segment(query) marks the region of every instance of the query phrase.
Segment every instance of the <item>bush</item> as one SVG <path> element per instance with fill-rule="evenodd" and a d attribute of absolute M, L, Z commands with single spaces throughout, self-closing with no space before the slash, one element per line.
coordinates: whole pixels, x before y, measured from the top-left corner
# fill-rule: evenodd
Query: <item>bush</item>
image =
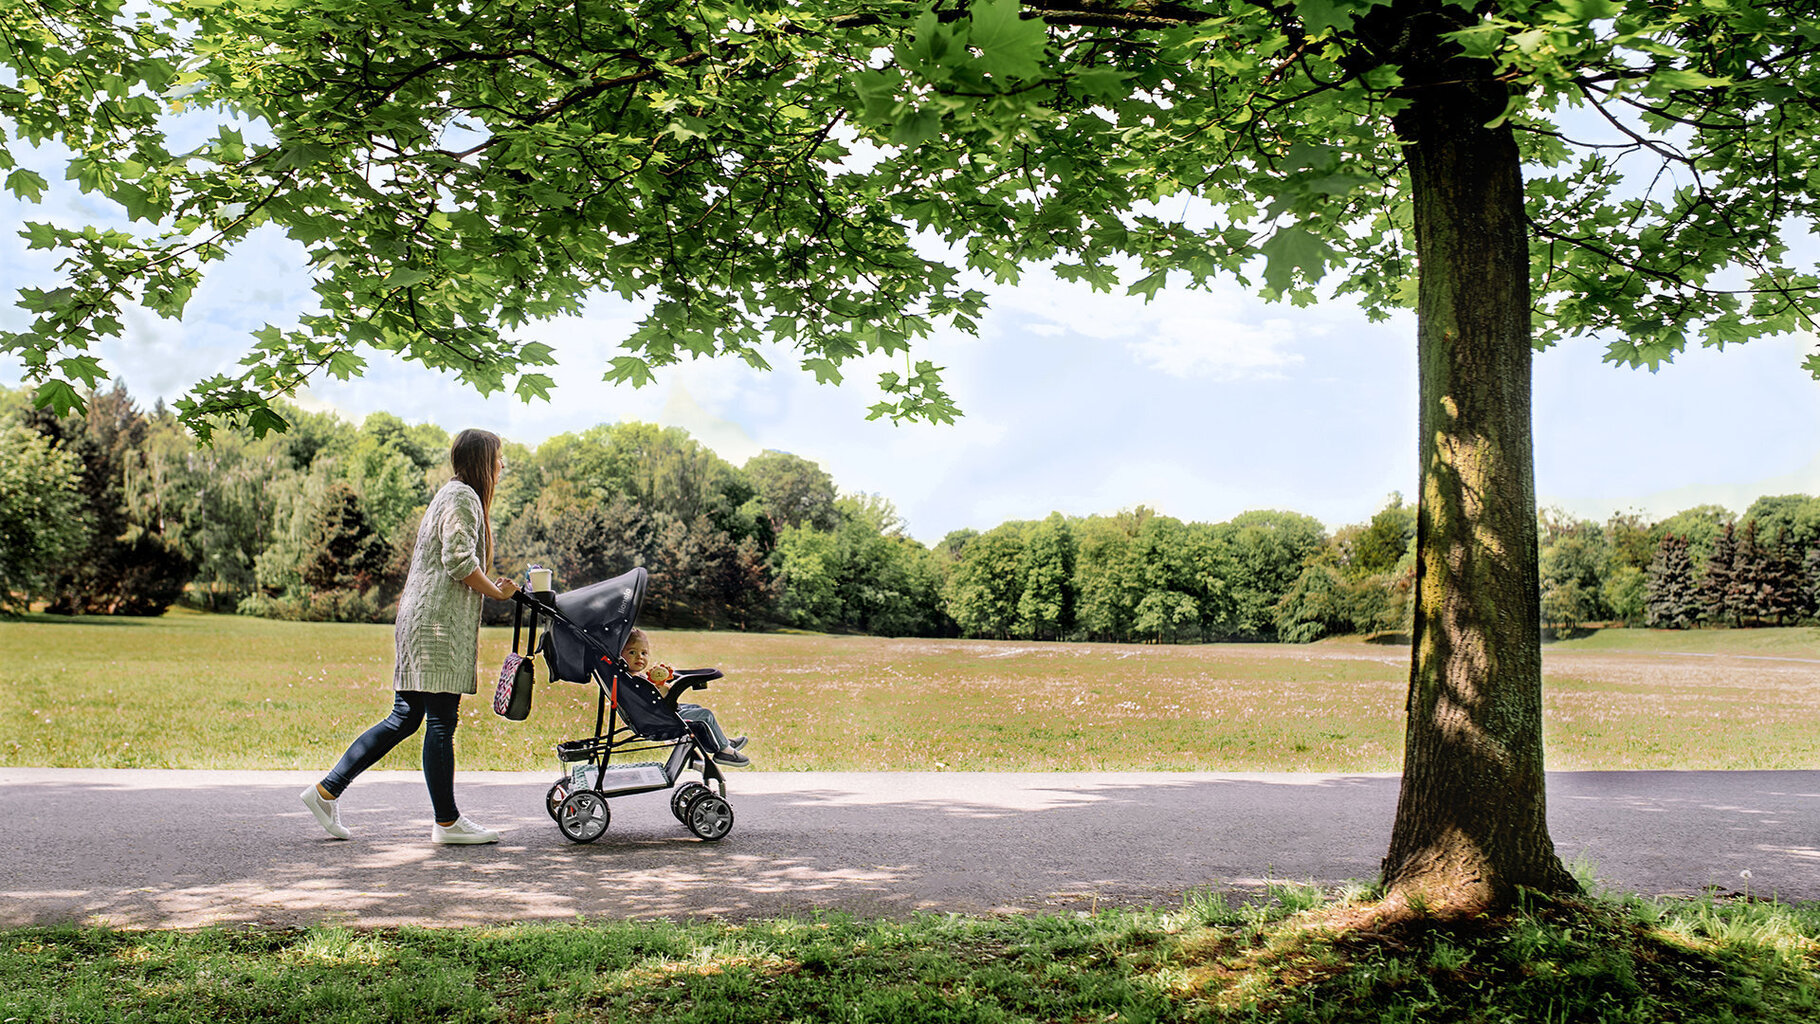
<path fill-rule="evenodd" d="M 80 457 L 32 430 L 0 423 L 0 520 L 6 527 L 0 534 L 0 614 L 23 611 L 31 600 L 49 595 L 57 570 L 80 552 L 85 542 L 85 511 L 79 487 L 82 469 Z"/>
<path fill-rule="evenodd" d="M 377 587 L 365 591 L 342 589 L 308 592 L 298 597 L 255 594 L 241 600 L 236 609 L 237 614 L 287 621 L 322 622 L 392 622 L 395 614 L 395 606 L 381 606 Z"/>

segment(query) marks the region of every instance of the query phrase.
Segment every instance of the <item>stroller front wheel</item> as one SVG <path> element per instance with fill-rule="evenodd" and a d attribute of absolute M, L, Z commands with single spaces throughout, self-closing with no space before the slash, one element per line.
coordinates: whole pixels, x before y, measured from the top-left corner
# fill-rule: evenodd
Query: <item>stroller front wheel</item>
<path fill-rule="evenodd" d="M 688 817 L 688 809 L 691 802 L 699 796 L 709 792 L 708 788 L 703 783 L 691 781 L 680 786 L 672 796 L 671 805 L 672 813 L 678 821 L 686 824 Z"/>
<path fill-rule="evenodd" d="M 591 790 L 581 790 L 570 794 L 561 801 L 557 811 L 557 823 L 560 831 L 571 841 L 579 843 L 592 843 L 607 831 L 610 819 L 610 812 L 606 801 L 598 792 Z"/>
<path fill-rule="evenodd" d="M 546 810 L 552 820 L 559 820 L 559 808 L 562 802 L 569 794 L 570 779 L 565 778 L 553 784 L 547 794 L 546 799 Z"/>
<path fill-rule="evenodd" d="M 717 794 L 707 793 L 694 798 L 688 806 L 685 823 L 690 831 L 705 841 L 717 841 L 725 836 L 732 828 L 734 817 L 730 804 Z"/>

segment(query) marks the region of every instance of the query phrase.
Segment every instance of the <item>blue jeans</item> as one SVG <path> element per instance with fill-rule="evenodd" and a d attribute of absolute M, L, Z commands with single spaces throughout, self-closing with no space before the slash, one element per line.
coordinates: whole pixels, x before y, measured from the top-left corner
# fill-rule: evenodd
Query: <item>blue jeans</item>
<path fill-rule="evenodd" d="M 685 703 L 678 703 L 677 708 L 678 716 L 690 725 L 691 731 L 704 748 L 711 754 L 720 752 L 728 748 L 728 741 L 711 711 L 700 705 Z"/>
<path fill-rule="evenodd" d="M 459 817 L 453 791 L 453 739 L 459 720 L 459 694 L 412 691 L 395 691 L 395 704 L 390 716 L 369 729 L 353 742 L 330 773 L 321 782 L 322 787 L 337 798 L 357 776 L 377 762 L 400 742 L 415 732 L 427 716 L 429 723 L 422 746 L 422 765 L 436 821 L 440 823 L 452 822 Z"/>

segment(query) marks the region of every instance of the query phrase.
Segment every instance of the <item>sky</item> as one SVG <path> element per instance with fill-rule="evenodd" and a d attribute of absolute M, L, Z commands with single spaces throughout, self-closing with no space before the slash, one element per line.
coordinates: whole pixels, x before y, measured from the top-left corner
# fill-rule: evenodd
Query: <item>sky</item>
<path fill-rule="evenodd" d="M 703 360 L 658 370 L 656 382 L 639 390 L 600 379 L 639 309 L 610 295 L 593 300 L 583 316 L 531 327 L 518 336 L 552 345 L 560 361 L 551 401 L 525 403 L 506 393 L 484 399 L 449 376 L 373 352 L 363 378 L 313 383 L 298 401 L 357 421 L 376 409 L 449 429 L 480 426 L 527 445 L 601 423 L 638 420 L 682 427 L 736 466 L 763 449 L 788 451 L 821 464 L 844 492 L 875 492 L 894 503 L 910 535 L 929 544 L 958 528 L 988 529 L 1006 520 L 1108 513 L 1142 504 L 1179 519 L 1219 522 L 1251 509 L 1296 510 L 1334 527 L 1367 520 L 1396 491 L 1413 501 L 1417 489 L 1414 315 L 1374 324 L 1345 302 L 1302 308 L 1264 302 L 1230 281 L 1208 291 L 1167 288 L 1152 301 L 1094 292 L 1038 270 L 1013 287 L 974 281 L 992 300 L 977 337 L 947 329 L 913 347 L 913 358 L 934 361 L 965 415 L 952 426 L 865 420 L 880 369 L 904 369 L 903 357 L 849 362 L 844 385 L 818 385 L 783 348 L 772 352 L 770 374 L 731 360 Z M 1534 417 L 1538 503 L 1599 520 L 1626 510 L 1661 518 L 1695 504 L 1716 503 L 1739 513 L 1763 494 L 1820 493 L 1820 386 L 1799 365 L 1817 342 L 1810 334 L 1684 354 L 1655 374 L 1601 363 L 1603 342 L 1580 339 L 1539 354 L 1534 361 Z M 268 228 L 250 239 L 198 289 L 181 323 L 139 312 L 99 351 L 103 364 L 145 406 L 178 398 L 198 379 L 232 366 L 264 323 L 288 326 L 313 304 L 301 248 Z M 103 217 L 107 211 L 59 183 L 42 207 L 0 195 L 0 222 Z M 0 289 L 49 284 L 56 278 L 49 260 L 0 231 Z M 21 364 L 0 356 L 0 386 L 21 384 Z M 16 330 L 28 322 L 24 312 L 0 302 L 0 324 Z"/>

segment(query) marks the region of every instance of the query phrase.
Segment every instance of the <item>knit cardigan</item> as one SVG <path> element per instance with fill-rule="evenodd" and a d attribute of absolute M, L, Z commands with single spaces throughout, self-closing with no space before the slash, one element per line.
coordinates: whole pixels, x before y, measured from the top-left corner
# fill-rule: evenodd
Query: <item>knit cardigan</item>
<path fill-rule="evenodd" d="M 436 493 L 421 520 L 404 589 L 398 604 L 395 637 L 397 659 L 394 690 L 471 694 L 476 692 L 477 654 L 482 595 L 460 582 L 481 567 L 483 512 L 479 495 L 466 484 L 452 479 Z"/>

